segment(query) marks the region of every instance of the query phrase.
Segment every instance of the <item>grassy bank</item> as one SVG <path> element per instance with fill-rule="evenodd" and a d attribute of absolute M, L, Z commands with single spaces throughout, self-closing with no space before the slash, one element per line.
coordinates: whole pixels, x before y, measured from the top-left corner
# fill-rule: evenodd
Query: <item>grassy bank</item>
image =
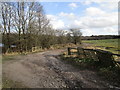
<path fill-rule="evenodd" d="M 96 72 L 100 77 L 101 78 L 104 80 L 108 80 L 106 81 L 111 82 L 109 83 L 115 86 L 118 86 L 119 88 L 120 84 L 120 76 L 119 78 L 120 74 L 120 67 L 114 66 L 116 67 L 110 67 L 112 66 L 106 67 L 101 66 L 103 65 L 97 64 L 100 62 L 97 62 L 91 59 L 82 59 L 75 57 L 68 56 L 65 52 L 64 54 L 60 55 L 62 61 L 66 63 L 70 64 L 79 69 L 82 70 L 88 69 Z"/>
<path fill-rule="evenodd" d="M 118 44 L 119 44 L 120 39 L 106 39 L 104 40 L 83 40 L 83 43 L 88 43 L 92 45 L 97 48 L 105 50 L 110 51 L 114 53 L 119 53 L 120 52 L 120 48 Z"/>

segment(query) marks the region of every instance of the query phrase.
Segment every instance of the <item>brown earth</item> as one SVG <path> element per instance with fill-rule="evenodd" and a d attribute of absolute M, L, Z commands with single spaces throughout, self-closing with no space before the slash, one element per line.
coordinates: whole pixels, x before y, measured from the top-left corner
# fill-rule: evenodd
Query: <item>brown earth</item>
<path fill-rule="evenodd" d="M 72 88 L 113 88 L 113 86 L 108 83 L 107 82 L 102 80 L 99 76 L 97 76 L 96 72 L 91 71 L 86 69 L 87 70 L 81 70 L 63 62 L 59 59 L 55 57 L 65 50 L 53 50 L 42 52 L 31 54 L 23 56 L 19 56 L 15 58 L 15 60 L 5 62 L 3 65 L 3 75 L 8 78 L 16 82 L 20 82 L 21 83 L 29 88 L 63 88 L 67 87 Z"/>

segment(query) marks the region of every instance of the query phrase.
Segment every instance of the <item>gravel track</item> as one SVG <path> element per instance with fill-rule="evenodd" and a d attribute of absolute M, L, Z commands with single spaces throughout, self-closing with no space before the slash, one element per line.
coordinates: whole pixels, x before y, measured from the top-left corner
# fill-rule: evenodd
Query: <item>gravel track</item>
<path fill-rule="evenodd" d="M 106 82 L 102 80 L 97 76 L 95 72 L 88 70 L 81 70 L 74 67 L 61 61 L 60 59 L 56 58 L 60 53 L 64 51 L 65 50 L 51 50 L 49 51 L 41 52 L 27 55 L 23 56 L 19 56 L 14 59 L 16 60 L 8 61 L 3 64 L 3 75 L 4 75 L 8 78 L 14 81 L 19 82 L 26 86 L 30 88 L 66 88 L 108 88 L 113 87 Z"/>

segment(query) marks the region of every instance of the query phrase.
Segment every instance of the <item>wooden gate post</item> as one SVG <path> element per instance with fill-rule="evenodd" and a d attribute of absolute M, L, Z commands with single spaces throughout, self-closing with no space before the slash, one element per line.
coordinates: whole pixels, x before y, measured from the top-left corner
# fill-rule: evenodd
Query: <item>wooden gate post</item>
<path fill-rule="evenodd" d="M 68 49 L 68 55 L 71 55 L 71 50 L 70 52 L 71 48 L 69 46 Z"/>

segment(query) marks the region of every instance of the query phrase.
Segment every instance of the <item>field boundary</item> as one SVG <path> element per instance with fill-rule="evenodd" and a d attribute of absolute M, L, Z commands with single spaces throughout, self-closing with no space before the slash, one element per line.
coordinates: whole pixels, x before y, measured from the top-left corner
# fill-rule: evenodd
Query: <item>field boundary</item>
<path fill-rule="evenodd" d="M 117 65 L 118 66 L 120 67 L 120 54 L 115 54 L 111 52 L 98 49 L 89 49 L 78 47 L 72 48 L 74 47 L 68 47 L 68 55 L 73 56 L 75 56 L 79 58 L 86 59 L 91 59 L 97 62 L 97 64 L 99 64 L 103 66 L 103 67 L 107 67 L 112 66 L 112 67 Z"/>

